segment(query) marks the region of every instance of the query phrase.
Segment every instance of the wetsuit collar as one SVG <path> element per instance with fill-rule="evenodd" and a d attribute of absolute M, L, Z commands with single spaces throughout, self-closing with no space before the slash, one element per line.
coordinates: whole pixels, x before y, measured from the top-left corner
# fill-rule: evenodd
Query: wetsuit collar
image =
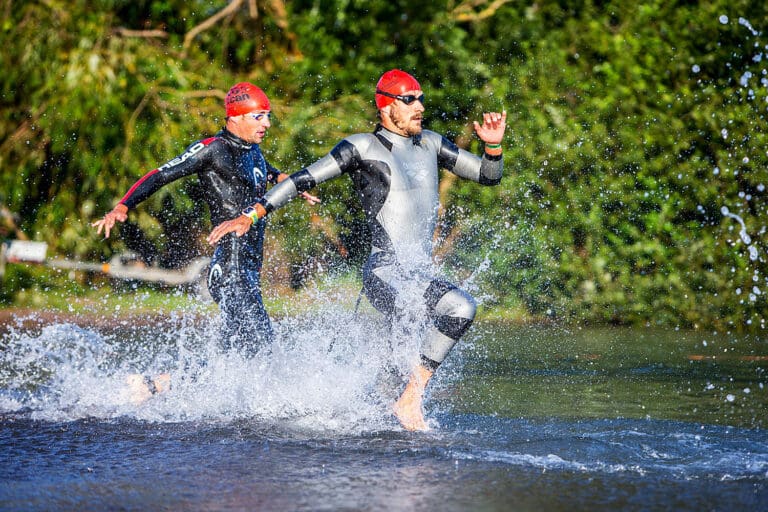
<path fill-rule="evenodd" d="M 245 149 L 249 149 L 259 145 L 250 143 L 239 137 L 230 132 L 225 126 L 218 134 L 221 138 L 234 145 L 240 148 Z"/>
<path fill-rule="evenodd" d="M 408 137 L 397 134 L 391 131 L 379 124 L 378 123 L 373 133 L 390 151 L 393 144 L 405 145 L 408 140 L 412 141 L 412 145 L 421 145 L 421 134 Z"/>

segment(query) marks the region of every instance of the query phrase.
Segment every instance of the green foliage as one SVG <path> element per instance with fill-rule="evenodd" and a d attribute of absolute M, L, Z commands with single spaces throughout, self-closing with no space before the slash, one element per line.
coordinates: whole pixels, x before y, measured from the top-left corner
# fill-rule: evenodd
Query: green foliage
<path fill-rule="evenodd" d="M 545 1 L 532 3 L 439 1 L 427 7 L 406 0 L 197 1 L 164 0 L 73 2 L 18 3 L 3 11 L 0 92 L 0 202 L 21 216 L 24 231 L 61 253 L 82 258 L 105 258 L 123 247 L 118 238 L 105 245 L 88 225 L 112 206 L 138 177 L 181 152 L 190 141 L 216 131 L 222 123 L 222 95 L 233 82 L 247 79 L 261 85 L 272 98 L 276 119 L 264 149 L 271 163 L 290 173 L 322 156 L 346 134 L 370 130 L 375 122 L 372 90 L 380 73 L 395 66 L 415 74 L 427 94 L 428 127 L 456 139 L 461 146 L 480 151 L 470 125 L 483 111 L 507 109 L 509 129 L 505 144 L 506 175 L 500 187 L 487 188 L 446 176 L 441 250 L 454 274 L 467 277 L 480 264 L 484 270 L 472 276 L 489 306 L 573 321 L 658 324 L 731 330 L 763 330 L 766 326 L 766 226 L 768 63 L 767 5 L 745 0 L 704 2 Z M 323 205 L 313 210 L 330 221 L 312 229 L 311 211 L 298 200 L 270 219 L 270 241 L 292 265 L 329 254 L 329 236 L 348 242 L 358 237 L 360 213 L 348 179 L 322 185 Z M 198 238 L 209 229 L 206 221 L 190 222 L 186 232 L 169 229 L 168 217 L 200 218 L 192 180 L 166 188 L 130 216 L 161 249 L 167 237 Z M 200 31 L 201 24 L 232 7 L 236 10 Z"/>

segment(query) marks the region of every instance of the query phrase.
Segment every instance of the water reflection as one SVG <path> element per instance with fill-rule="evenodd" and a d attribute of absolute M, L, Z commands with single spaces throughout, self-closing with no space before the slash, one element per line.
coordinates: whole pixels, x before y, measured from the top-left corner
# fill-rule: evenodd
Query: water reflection
<path fill-rule="evenodd" d="M 337 312 L 333 323 L 293 318 L 280 327 L 283 338 L 270 354 L 250 361 L 208 350 L 211 325 L 190 322 L 105 333 L 98 329 L 59 324 L 9 330 L 2 339 L 0 406 L 0 508 L 34 510 L 65 509 L 160 509 L 421 510 L 428 506 L 448 510 L 573 510 L 574 500 L 590 510 L 645 509 L 659 502 L 683 511 L 716 508 L 751 509 L 768 499 L 768 433 L 765 429 L 765 342 L 755 339 L 647 329 L 564 329 L 496 325 L 492 329 L 476 328 L 438 373 L 427 403 L 430 433 L 403 432 L 387 410 L 393 389 L 382 385 L 376 368 L 392 358 L 378 331 L 364 327 L 349 313 Z M 170 364 L 180 379 L 171 391 L 140 406 L 118 402 L 121 377 L 131 369 L 167 369 Z M 351 338 L 331 336 L 342 325 Z"/>
<path fill-rule="evenodd" d="M 658 329 L 594 328 L 586 329 L 524 328 L 498 326 L 483 334 L 477 344 L 480 348 L 464 348 L 461 370 L 461 386 L 445 387 L 437 395 L 449 402 L 452 409 L 502 415 L 508 417 L 637 418 L 667 419 L 758 428 L 765 428 L 768 399 L 766 387 L 766 365 L 768 361 L 768 343 L 755 337 L 722 335 Z"/>

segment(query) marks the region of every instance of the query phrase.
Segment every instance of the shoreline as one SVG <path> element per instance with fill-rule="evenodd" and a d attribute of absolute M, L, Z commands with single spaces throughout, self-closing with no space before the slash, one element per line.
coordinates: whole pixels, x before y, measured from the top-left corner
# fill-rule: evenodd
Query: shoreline
<path fill-rule="evenodd" d="M 4 334 L 13 329 L 31 329 L 53 324 L 68 323 L 84 328 L 112 329 L 116 328 L 133 327 L 147 327 L 159 325 L 168 325 L 178 321 L 180 317 L 178 313 L 165 311 L 154 313 L 149 313 L 145 311 L 130 312 L 92 313 L 72 313 L 56 310 L 50 310 L 30 308 L 2 308 L 0 312 L 0 334 Z M 194 323 L 206 321 L 211 318 L 210 314 L 196 313 L 189 312 L 182 317 L 187 320 L 192 319 Z"/>

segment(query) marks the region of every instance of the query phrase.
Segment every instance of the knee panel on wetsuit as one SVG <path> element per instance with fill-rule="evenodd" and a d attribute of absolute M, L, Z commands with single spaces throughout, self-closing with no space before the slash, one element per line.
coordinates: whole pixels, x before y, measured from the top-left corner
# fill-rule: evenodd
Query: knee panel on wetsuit
<path fill-rule="evenodd" d="M 476 311 L 476 303 L 470 295 L 447 281 L 436 280 L 431 283 L 424 295 L 428 313 L 438 331 L 454 340 L 458 340 L 472 324 Z"/>
<path fill-rule="evenodd" d="M 434 371 L 442 362 L 453 347 L 472 324 L 476 310 L 476 305 L 474 300 L 468 293 L 445 281 L 436 280 L 431 282 L 424 295 L 429 316 L 432 320 L 434 326 L 429 331 L 424 341 L 421 358 L 424 366 Z"/>

